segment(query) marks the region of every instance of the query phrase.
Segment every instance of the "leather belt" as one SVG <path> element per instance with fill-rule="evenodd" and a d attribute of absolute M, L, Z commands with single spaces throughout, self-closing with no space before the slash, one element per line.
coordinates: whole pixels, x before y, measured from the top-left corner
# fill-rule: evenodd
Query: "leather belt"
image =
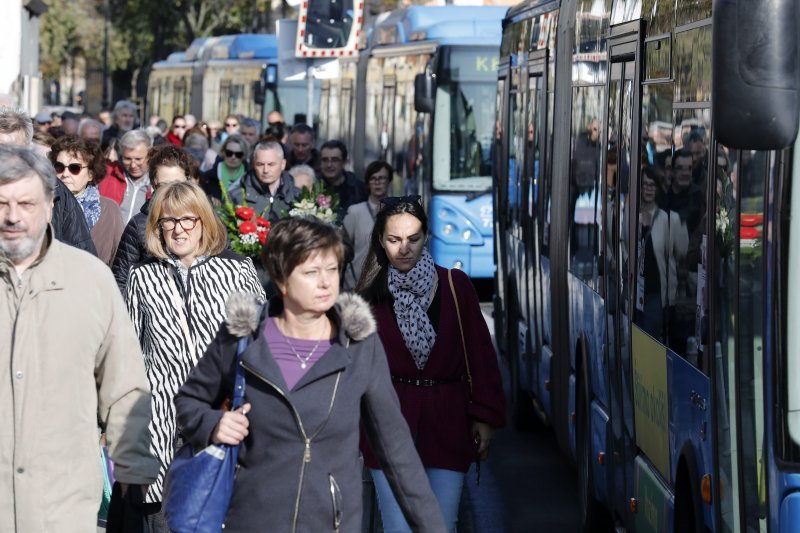
<path fill-rule="evenodd" d="M 391 377 L 394 382 L 422 387 L 430 387 L 443 384 L 450 384 L 462 382 L 464 381 L 464 375 L 454 379 L 438 379 L 416 378 L 410 378 L 393 375 Z"/>

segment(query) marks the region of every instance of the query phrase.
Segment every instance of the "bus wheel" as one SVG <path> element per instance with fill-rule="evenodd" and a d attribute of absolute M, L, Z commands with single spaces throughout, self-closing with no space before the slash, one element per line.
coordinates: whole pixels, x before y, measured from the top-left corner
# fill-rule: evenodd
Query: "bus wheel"
<path fill-rule="evenodd" d="M 675 490 L 674 533 L 700 533 L 705 531 L 698 507 L 695 503 L 697 501 L 691 485 L 691 475 L 685 461 L 682 461 L 678 468 L 677 480 Z"/>
<path fill-rule="evenodd" d="M 576 404 L 577 415 L 576 424 L 576 454 L 577 458 L 579 503 L 581 514 L 581 531 L 588 532 L 613 531 L 613 525 L 607 512 L 602 505 L 594 496 L 594 483 L 592 469 L 593 461 L 591 439 L 591 424 L 589 404 L 585 381 L 587 375 L 583 374 L 578 381 Z"/>

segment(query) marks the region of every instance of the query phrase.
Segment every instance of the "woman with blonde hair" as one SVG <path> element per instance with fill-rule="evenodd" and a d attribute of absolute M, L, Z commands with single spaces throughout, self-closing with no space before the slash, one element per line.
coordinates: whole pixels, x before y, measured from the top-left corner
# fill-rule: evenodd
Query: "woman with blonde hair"
<path fill-rule="evenodd" d="M 138 335 L 152 392 L 151 451 L 158 458 L 161 467 L 156 483 L 150 486 L 146 496 L 147 503 L 160 503 L 164 477 L 175 451 L 181 444 L 175 420 L 174 396 L 213 339 L 225 315 L 225 305 L 231 293 L 243 291 L 255 293 L 262 301 L 265 297 L 251 260 L 237 255 L 226 249 L 226 233 L 204 192 L 197 185 L 187 181 L 176 181 L 159 188 L 152 199 L 145 232 L 145 243 L 151 257 L 131 268 L 127 286 L 128 310 Z M 154 532 L 168 531 L 162 513 L 149 516 L 150 530 Z"/>

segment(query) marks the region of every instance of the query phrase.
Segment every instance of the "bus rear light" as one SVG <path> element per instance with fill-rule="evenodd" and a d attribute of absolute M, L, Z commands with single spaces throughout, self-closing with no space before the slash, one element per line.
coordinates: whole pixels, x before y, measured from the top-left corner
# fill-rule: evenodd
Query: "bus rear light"
<path fill-rule="evenodd" d="M 634 514 L 637 512 L 638 504 L 638 500 L 635 498 L 630 498 L 629 503 L 629 509 L 632 514 Z"/>
<path fill-rule="evenodd" d="M 701 482 L 701 494 L 703 501 L 707 504 L 712 504 L 712 479 L 710 474 L 707 474 L 702 477 Z"/>
<path fill-rule="evenodd" d="M 572 424 L 575 425 L 577 420 L 577 415 L 575 411 L 572 411 L 570 415 L 570 419 Z"/>
<path fill-rule="evenodd" d="M 551 387 L 551 381 L 549 380 L 545 380 L 544 382 L 544 386 L 545 390 L 549 391 Z"/>
<path fill-rule="evenodd" d="M 605 453 L 603 452 L 598 452 L 597 459 L 598 464 L 601 466 L 603 466 L 605 461 Z"/>

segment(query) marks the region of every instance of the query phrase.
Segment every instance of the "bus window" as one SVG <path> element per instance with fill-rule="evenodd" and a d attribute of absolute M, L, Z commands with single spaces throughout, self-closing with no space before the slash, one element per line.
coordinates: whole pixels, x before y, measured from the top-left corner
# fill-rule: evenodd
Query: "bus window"
<path fill-rule="evenodd" d="M 596 279 L 598 271 L 599 221 L 602 214 L 602 190 L 600 178 L 601 145 L 600 138 L 602 124 L 600 120 L 605 92 L 603 86 L 575 87 L 573 97 L 572 138 L 572 159 L 570 173 L 570 272 L 597 289 Z"/>
<path fill-rule="evenodd" d="M 528 122 L 526 132 L 526 147 L 527 153 L 526 158 L 529 178 L 527 195 L 528 218 L 534 219 L 537 217 L 539 182 L 539 175 L 541 167 L 541 153 L 540 148 L 541 126 L 540 98 L 542 85 L 542 75 L 530 76 L 529 83 L 528 108 Z"/>
<path fill-rule="evenodd" d="M 674 113 L 674 153 L 672 157 L 672 184 L 665 203 L 670 213 L 670 236 L 671 244 L 670 269 L 676 273 L 668 278 L 668 345 L 676 353 L 685 357 L 694 365 L 707 371 L 708 360 L 703 360 L 699 357 L 707 353 L 705 349 L 707 310 L 705 295 L 706 281 L 707 219 L 707 133 L 710 123 L 709 110 L 678 109 Z"/>
<path fill-rule="evenodd" d="M 496 51 L 480 48 L 443 48 L 440 52 L 437 83 L 433 140 L 437 154 L 449 154 L 449 157 L 438 157 L 434 160 L 433 181 L 434 188 L 447 191 L 483 191 L 491 188 L 491 148 L 492 130 L 495 117 L 494 98 L 498 61 Z"/>
<path fill-rule="evenodd" d="M 694 0 L 690 2 L 677 2 L 676 19 L 676 27 L 705 19 L 710 18 L 712 14 L 712 0 Z M 708 58 L 710 62 L 710 54 Z"/>
<path fill-rule="evenodd" d="M 520 227 L 521 192 L 524 150 L 523 148 L 525 136 L 522 130 L 524 126 L 522 97 L 523 93 L 520 89 L 520 68 L 511 70 L 511 85 L 509 97 L 508 120 L 508 134 L 510 135 L 508 145 L 508 173 L 506 177 L 508 181 L 507 190 L 508 197 L 507 212 L 509 228 L 515 229 Z"/>
<path fill-rule="evenodd" d="M 673 25 L 675 4 L 674 0 L 642 0 L 642 17 L 647 23 L 646 25 L 647 37 L 665 34 L 671 32 Z"/>
<path fill-rule="evenodd" d="M 710 24 L 682 32 L 676 32 L 673 49 L 674 73 L 676 84 L 676 102 L 709 102 L 711 98 L 711 42 L 712 32 Z"/>

